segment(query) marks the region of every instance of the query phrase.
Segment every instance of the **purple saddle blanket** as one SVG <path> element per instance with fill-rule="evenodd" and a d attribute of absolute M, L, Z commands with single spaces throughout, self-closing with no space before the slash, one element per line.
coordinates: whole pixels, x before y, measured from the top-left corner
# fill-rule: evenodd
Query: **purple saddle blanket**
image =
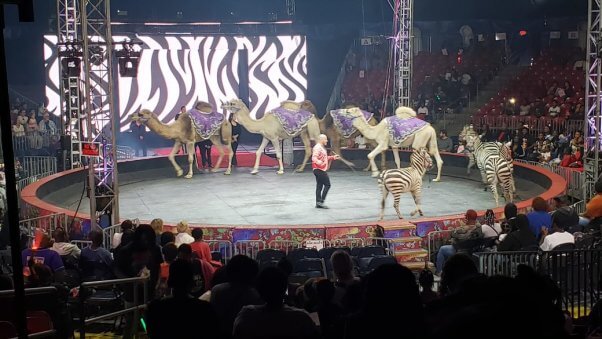
<path fill-rule="evenodd" d="M 403 119 L 396 116 L 391 116 L 386 118 L 388 129 L 394 145 L 399 145 L 405 141 L 408 137 L 427 126 L 429 124 L 422 120 L 417 118 L 413 118 Z"/>
<path fill-rule="evenodd" d="M 312 112 L 301 110 L 292 110 L 281 107 L 279 107 L 270 111 L 269 113 L 274 115 L 279 121 L 288 135 L 291 136 L 297 135 L 308 123 L 313 116 Z"/>
<path fill-rule="evenodd" d="M 334 124 L 341 133 L 344 138 L 349 138 L 357 129 L 353 125 L 353 119 L 345 116 L 341 113 L 345 110 L 340 109 L 338 110 L 331 110 L 330 114 L 333 119 Z M 374 116 L 374 113 L 362 110 L 362 112 L 367 122 Z"/>
<path fill-rule="evenodd" d="M 225 118 L 223 114 L 218 112 L 212 112 L 208 113 L 199 111 L 195 109 L 192 109 L 188 112 L 196 132 L 200 135 L 202 139 L 209 139 L 220 127 Z"/>

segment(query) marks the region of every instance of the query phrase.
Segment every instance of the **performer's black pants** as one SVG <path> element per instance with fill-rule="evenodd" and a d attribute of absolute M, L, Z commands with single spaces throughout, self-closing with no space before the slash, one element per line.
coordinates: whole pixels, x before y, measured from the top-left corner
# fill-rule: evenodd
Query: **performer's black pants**
<path fill-rule="evenodd" d="M 232 142 L 231 146 L 232 148 L 233 155 L 232 160 L 232 165 L 237 166 L 237 161 L 236 154 L 238 146 L 238 142 Z"/>
<path fill-rule="evenodd" d="M 324 171 L 318 169 L 314 169 L 313 172 L 316 178 L 316 202 L 324 202 L 328 192 L 331 186 L 328 174 Z"/>
<path fill-rule="evenodd" d="M 205 140 L 200 142 L 195 143 L 195 148 L 199 148 L 200 150 L 202 165 L 204 167 L 208 165 L 208 167 L 212 167 L 211 158 L 211 150 L 212 142 L 209 140 Z"/>

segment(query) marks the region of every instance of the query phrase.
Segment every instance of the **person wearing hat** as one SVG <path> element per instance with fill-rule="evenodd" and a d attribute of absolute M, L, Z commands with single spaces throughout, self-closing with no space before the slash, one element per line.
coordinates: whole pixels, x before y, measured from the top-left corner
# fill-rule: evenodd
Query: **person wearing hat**
<path fill-rule="evenodd" d="M 463 241 L 472 239 L 481 238 L 483 237 L 482 229 L 477 220 L 477 212 L 471 209 L 466 211 L 464 224 L 454 229 L 451 234 L 451 245 L 442 245 L 437 254 L 436 267 L 437 275 L 441 272 L 447 259 L 456 253 L 456 250 L 454 246 Z"/>
<path fill-rule="evenodd" d="M 553 214 L 552 221 L 552 233 L 549 233 L 548 228 L 542 228 L 542 237 L 540 243 L 540 247 L 542 251 L 550 251 L 560 245 L 569 243 L 574 245 L 575 240 L 573 235 L 566 230 L 579 223 L 579 219 L 577 215 L 572 213 L 566 209 L 559 209 Z"/>

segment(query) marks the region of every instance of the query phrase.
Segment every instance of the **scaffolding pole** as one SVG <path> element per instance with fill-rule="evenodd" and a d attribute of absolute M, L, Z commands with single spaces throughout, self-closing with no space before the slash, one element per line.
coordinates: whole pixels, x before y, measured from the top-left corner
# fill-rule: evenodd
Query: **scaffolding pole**
<path fill-rule="evenodd" d="M 397 13 L 396 13 L 399 26 L 395 41 L 396 61 L 396 79 L 395 83 L 396 89 L 396 101 L 399 106 L 411 107 L 412 61 L 412 37 L 413 15 L 413 0 L 399 0 Z"/>
<path fill-rule="evenodd" d="M 600 11 L 600 0 L 588 0 L 588 15 L 587 48 L 586 65 L 585 69 L 586 75 L 585 93 L 586 97 L 585 104 L 585 122 L 584 126 L 585 146 L 584 169 L 585 179 L 583 192 L 584 194 L 583 198 L 587 201 L 595 194 L 594 186 L 600 175 L 600 159 L 599 155 L 600 149 L 601 106 L 602 91 L 601 87 L 602 73 L 602 31 Z"/>

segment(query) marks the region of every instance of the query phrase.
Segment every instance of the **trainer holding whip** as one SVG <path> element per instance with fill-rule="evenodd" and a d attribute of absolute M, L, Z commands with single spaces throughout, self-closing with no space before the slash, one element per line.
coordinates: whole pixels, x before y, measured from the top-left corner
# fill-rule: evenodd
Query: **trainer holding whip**
<path fill-rule="evenodd" d="M 312 167 L 314 175 L 316 179 L 316 208 L 328 209 L 324 202 L 331 185 L 327 171 L 331 161 L 340 159 L 339 155 L 329 156 L 327 155 L 327 151 L 325 147 L 328 141 L 327 136 L 320 133 L 318 141 L 313 148 L 312 155 Z"/>

